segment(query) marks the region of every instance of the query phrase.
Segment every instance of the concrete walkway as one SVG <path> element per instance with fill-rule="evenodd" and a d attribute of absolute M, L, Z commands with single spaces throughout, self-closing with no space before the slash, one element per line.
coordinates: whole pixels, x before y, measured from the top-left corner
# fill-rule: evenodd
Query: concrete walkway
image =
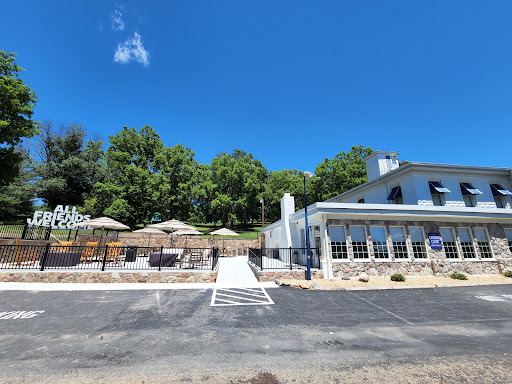
<path fill-rule="evenodd" d="M 218 287 L 262 287 L 268 285 L 258 282 L 258 281 L 248 265 L 247 256 L 238 256 L 234 257 L 223 257 L 219 258 L 219 267 L 216 285 Z M 276 284 L 272 282 L 272 286 Z"/>

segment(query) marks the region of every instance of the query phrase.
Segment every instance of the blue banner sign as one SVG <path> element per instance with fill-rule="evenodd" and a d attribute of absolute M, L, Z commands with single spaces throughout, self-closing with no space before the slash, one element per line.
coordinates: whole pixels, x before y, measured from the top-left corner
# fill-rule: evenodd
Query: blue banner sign
<path fill-rule="evenodd" d="M 432 249 L 441 250 L 442 248 L 442 239 L 439 233 L 429 233 L 428 236 L 430 245 Z"/>

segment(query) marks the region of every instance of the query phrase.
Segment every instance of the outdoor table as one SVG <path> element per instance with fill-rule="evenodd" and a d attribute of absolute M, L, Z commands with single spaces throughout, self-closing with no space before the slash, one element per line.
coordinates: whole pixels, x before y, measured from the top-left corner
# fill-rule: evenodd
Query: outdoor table
<path fill-rule="evenodd" d="M 45 263 L 44 267 L 56 267 L 75 266 L 80 263 L 82 252 L 78 251 L 79 252 L 52 252 L 48 253 Z"/>
<path fill-rule="evenodd" d="M 155 252 L 150 254 L 149 259 L 149 263 L 151 267 L 158 267 L 159 265 L 160 255 L 162 255 L 161 262 L 161 266 L 164 267 L 171 267 L 175 264 L 178 254 L 174 253 L 165 253 Z"/>

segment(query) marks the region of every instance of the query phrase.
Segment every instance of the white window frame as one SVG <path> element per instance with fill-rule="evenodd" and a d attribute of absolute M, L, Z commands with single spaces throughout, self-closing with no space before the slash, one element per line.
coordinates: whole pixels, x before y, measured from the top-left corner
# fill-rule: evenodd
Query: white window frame
<path fill-rule="evenodd" d="M 374 260 L 376 261 L 380 260 L 385 261 L 391 261 L 391 254 L 390 252 L 388 240 L 389 234 L 385 225 L 369 225 L 369 232 L 371 236 L 371 227 L 375 227 L 382 228 L 384 229 L 385 243 L 387 251 L 387 255 L 389 255 L 385 258 L 375 257 L 375 256 L 374 240 L 372 235 L 372 248 L 374 252 Z"/>
<path fill-rule="evenodd" d="M 393 261 L 411 261 L 411 255 L 408 244 L 407 237 L 407 233 L 405 227 L 405 226 L 390 225 L 388 229 L 389 238 L 391 239 L 391 246 L 393 250 L 393 258 L 392 256 Z M 393 239 L 391 233 L 391 228 L 401 228 L 404 236 L 405 248 L 407 253 L 407 257 L 405 258 L 399 258 L 397 259 L 395 255 L 395 251 Z"/>
<path fill-rule="evenodd" d="M 415 261 L 426 261 L 430 262 L 429 245 L 428 239 L 425 235 L 425 231 L 424 227 L 420 226 L 407 226 L 407 234 L 409 239 L 410 237 L 411 249 L 411 260 Z M 410 228 L 420 228 L 422 232 L 423 241 L 425 248 L 425 252 L 427 256 L 426 258 L 416 258 L 414 254 L 414 251 L 412 238 L 410 234 Z"/>
<path fill-rule="evenodd" d="M 456 227 L 456 235 L 457 243 L 459 247 L 460 258 L 463 260 L 472 261 L 478 261 L 479 259 L 479 253 L 477 252 L 477 248 L 475 245 L 475 238 L 471 228 L 470 227 Z M 460 239 L 458 231 L 459 228 L 462 229 L 468 229 L 471 240 L 471 243 L 473 248 L 473 252 L 475 256 L 476 257 L 470 258 L 466 258 L 464 255 L 464 250 L 462 246 L 462 242 Z"/>
<path fill-rule="evenodd" d="M 512 228 L 503 228 L 505 234 L 505 238 L 503 238 L 507 241 L 507 245 L 508 247 L 510 252 L 512 253 L 512 244 L 509 244 L 509 240 L 506 235 L 505 230 L 511 231 L 512 233 Z M 512 238 L 510 241 L 512 242 Z"/>
<path fill-rule="evenodd" d="M 358 262 L 358 261 L 363 262 L 367 262 L 371 261 L 370 255 L 370 251 L 368 239 L 368 233 L 367 226 L 365 225 L 349 225 L 350 241 L 350 246 L 351 250 L 349 253 L 349 258 L 351 257 L 353 261 Z M 350 230 L 350 227 L 363 227 L 363 228 L 365 232 L 365 238 L 367 250 L 368 257 L 366 258 L 355 258 L 354 255 L 353 245 L 352 234 Z"/>
<path fill-rule="evenodd" d="M 451 230 L 454 237 L 455 243 L 457 250 L 458 257 L 456 258 L 450 258 L 446 256 L 445 246 L 445 242 L 441 235 L 443 245 L 443 250 L 445 254 L 445 259 L 448 260 L 463 260 L 462 257 L 462 252 L 459 245 L 459 242 L 457 241 L 458 237 L 454 227 L 441 227 L 439 228 L 440 232 L 439 233 L 441 234 L 441 229 L 447 229 Z"/>
<path fill-rule="evenodd" d="M 350 256 L 348 240 L 347 231 L 347 226 L 343 224 L 339 225 L 329 225 L 329 241 L 330 245 L 329 250 L 332 262 L 345 262 L 350 261 Z M 340 227 L 344 228 L 345 236 L 345 244 L 347 257 L 345 258 L 334 258 L 332 249 L 333 245 L 332 244 L 333 242 L 330 235 L 330 229 L 334 227 Z"/>
<path fill-rule="evenodd" d="M 491 238 L 487 229 L 488 228 L 482 227 L 475 227 L 472 229 L 482 229 L 485 231 L 491 252 L 491 257 L 489 258 L 483 258 L 481 255 L 480 245 L 478 244 L 478 240 L 474 234 L 473 234 L 475 242 L 478 247 L 478 259 L 481 261 L 491 261 L 496 260 L 495 257 L 495 252 L 492 245 Z"/>

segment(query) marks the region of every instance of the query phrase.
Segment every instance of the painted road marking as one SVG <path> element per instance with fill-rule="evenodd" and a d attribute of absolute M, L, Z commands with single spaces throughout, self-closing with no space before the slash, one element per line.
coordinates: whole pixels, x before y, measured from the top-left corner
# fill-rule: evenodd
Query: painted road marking
<path fill-rule="evenodd" d="M 211 306 L 230 306 L 253 305 L 269 305 L 274 303 L 264 288 L 223 288 L 221 289 L 214 289 L 211 301 Z"/>
<path fill-rule="evenodd" d="M 495 302 L 512 302 L 512 295 L 482 295 L 480 296 L 475 296 L 476 298 L 488 301 Z"/>
<path fill-rule="evenodd" d="M 41 314 L 45 312 L 46 311 L 9 311 L 7 312 L 0 312 L 0 320 L 15 319 L 27 319 L 32 318 Z"/>

